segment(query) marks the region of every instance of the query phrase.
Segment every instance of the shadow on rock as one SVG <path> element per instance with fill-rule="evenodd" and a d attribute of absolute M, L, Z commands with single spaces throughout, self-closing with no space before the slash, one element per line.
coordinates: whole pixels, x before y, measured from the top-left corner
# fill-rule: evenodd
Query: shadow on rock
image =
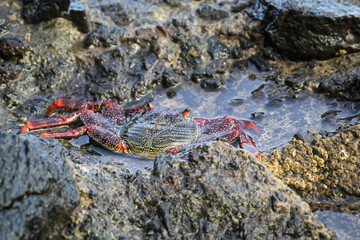
<path fill-rule="evenodd" d="M 42 239 L 57 238 L 67 223 L 73 210 L 79 204 L 79 196 L 75 186 L 71 171 L 64 157 L 64 150 L 59 144 L 54 141 L 43 140 L 32 136 L 19 136 L 4 132 L 0 132 L 0 239 Z"/>

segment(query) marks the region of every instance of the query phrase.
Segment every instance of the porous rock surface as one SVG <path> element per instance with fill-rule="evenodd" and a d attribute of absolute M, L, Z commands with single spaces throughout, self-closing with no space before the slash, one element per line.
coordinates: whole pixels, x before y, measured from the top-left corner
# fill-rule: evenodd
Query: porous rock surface
<path fill-rule="evenodd" d="M 257 10 L 261 13 L 259 15 L 265 25 L 266 41 L 273 46 L 281 51 L 287 58 L 297 60 L 321 59 L 323 60 L 346 53 L 356 52 L 360 51 L 360 34 L 359 30 L 360 20 L 360 7 L 351 4 L 344 1 L 340 2 L 335 0 L 322 1 L 304 0 L 300 1 L 286 0 L 260 0 L 257 5 Z"/>
<path fill-rule="evenodd" d="M 59 237 L 62 229 L 68 220 L 73 210 L 79 202 L 79 196 L 75 186 L 71 170 L 65 159 L 64 150 L 59 144 L 54 141 L 44 140 L 31 136 L 19 136 L 1 131 L 0 134 L 0 239 L 46 239 Z"/>
<path fill-rule="evenodd" d="M 160 155 L 156 158 L 153 171 L 144 170 L 133 175 L 112 164 L 104 166 L 98 163 L 91 166 L 83 163 L 73 163 L 74 170 L 81 194 L 81 204 L 66 232 L 65 237 L 73 239 L 91 238 L 96 239 L 117 239 L 122 238 L 145 239 L 165 239 L 169 238 L 182 239 L 201 239 L 211 236 L 215 238 L 275 239 L 321 239 L 329 239 L 333 235 L 312 214 L 308 205 L 298 196 L 278 179 L 274 177 L 264 165 L 248 153 L 221 142 L 213 142 L 201 146 L 186 153 L 175 155 Z"/>
<path fill-rule="evenodd" d="M 274 150 L 270 150 L 263 154 L 261 158 L 264 164 L 268 166 L 271 172 L 285 183 L 294 189 L 300 194 L 302 198 L 312 205 L 313 209 L 340 211 L 345 213 L 358 214 L 360 202 L 360 138 L 360 125 L 358 121 L 356 124 L 342 127 L 333 133 L 318 133 L 296 134 L 293 140 L 284 146 Z"/>

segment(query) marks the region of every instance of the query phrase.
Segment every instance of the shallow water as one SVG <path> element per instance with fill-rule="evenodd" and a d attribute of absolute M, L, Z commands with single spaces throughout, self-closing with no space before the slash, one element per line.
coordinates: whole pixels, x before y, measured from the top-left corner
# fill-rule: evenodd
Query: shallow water
<path fill-rule="evenodd" d="M 345 240 L 349 240 L 360 239 L 360 214 L 351 214 L 339 212 L 327 211 L 320 212 L 320 211 L 313 212 L 321 222 L 325 224 L 328 228 L 337 233 L 337 237 L 340 239 Z"/>

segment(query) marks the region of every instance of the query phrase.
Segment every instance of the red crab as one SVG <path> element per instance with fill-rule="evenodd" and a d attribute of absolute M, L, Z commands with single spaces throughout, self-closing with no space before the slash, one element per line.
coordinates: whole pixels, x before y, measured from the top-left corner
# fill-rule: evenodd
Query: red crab
<path fill-rule="evenodd" d="M 244 120 L 238 120 L 227 117 L 212 119 L 208 119 L 189 117 L 189 109 L 182 110 L 170 108 L 155 108 L 149 104 L 145 110 L 139 107 L 131 109 L 127 114 L 122 107 L 112 103 L 100 101 L 92 101 L 86 102 L 78 100 L 60 98 L 50 106 L 46 116 L 50 116 L 56 108 L 70 109 L 77 111 L 55 118 L 47 118 L 30 121 L 22 128 L 20 134 L 23 134 L 30 130 L 48 127 L 64 125 L 70 124 L 80 118 L 84 125 L 75 129 L 64 132 L 47 132 L 40 135 L 40 137 L 52 138 L 77 137 L 86 133 L 93 139 L 106 148 L 114 152 L 125 153 L 142 157 L 153 158 L 157 155 L 168 152 L 175 154 L 182 151 L 205 142 L 220 140 L 228 142 L 238 141 L 240 147 L 246 149 L 259 158 L 260 153 L 251 137 L 242 130 L 252 128 L 255 132 L 261 133 L 254 123 Z"/>

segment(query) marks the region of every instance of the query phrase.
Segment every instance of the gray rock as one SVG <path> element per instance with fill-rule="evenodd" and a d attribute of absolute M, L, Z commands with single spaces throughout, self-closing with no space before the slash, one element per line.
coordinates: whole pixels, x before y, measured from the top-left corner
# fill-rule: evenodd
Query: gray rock
<path fill-rule="evenodd" d="M 134 175 L 130 175 L 114 164 L 106 165 L 96 164 L 89 166 L 83 163 L 74 165 L 75 173 L 84 201 L 74 221 L 67 230 L 66 238 L 75 239 L 79 236 L 106 239 L 132 238 L 137 239 L 166 239 L 170 238 L 183 239 L 203 239 L 208 237 L 232 239 L 236 238 L 257 239 L 307 239 L 330 238 L 332 233 L 323 226 L 313 215 L 308 204 L 303 201 L 294 192 L 275 177 L 269 171 L 261 162 L 245 151 L 237 149 L 223 142 L 213 142 L 199 147 L 189 152 L 175 155 L 158 155 L 152 172 L 145 170 Z"/>
<path fill-rule="evenodd" d="M 7 60 L 13 57 L 17 57 L 21 58 L 23 55 L 29 48 L 28 44 L 25 39 L 24 39 L 20 37 L 9 34 L 6 35 L 0 38 L 0 57 L 1 57 Z"/>
<path fill-rule="evenodd" d="M 198 15 L 200 17 L 204 19 L 213 20 L 219 20 L 224 18 L 229 17 L 230 13 L 225 9 L 219 6 L 212 4 L 203 4 L 203 5 L 199 7 L 196 11 L 196 12 Z"/>
<path fill-rule="evenodd" d="M 31 23 L 36 24 L 41 22 L 42 21 L 46 21 L 62 16 L 63 11 L 68 11 L 69 6 L 70 4 L 70 0 L 23 0 L 22 16 L 24 19 L 26 23 Z"/>
<path fill-rule="evenodd" d="M 344 52 L 356 52 L 360 51 L 360 34 L 359 30 L 360 22 L 360 8 L 354 5 L 341 1 L 341 3 L 335 0 L 323 1 L 319 0 L 315 1 L 311 0 L 300 1 L 286 0 L 260 0 L 257 6 L 258 11 L 262 13 L 261 17 L 266 27 L 266 41 L 279 50 L 288 58 L 296 60 L 321 59 L 328 59 Z"/>
<path fill-rule="evenodd" d="M 360 101 L 360 68 L 354 68 L 344 71 L 339 71 L 333 74 L 329 77 L 325 78 L 321 80 L 318 88 L 316 91 L 323 93 L 331 97 L 336 97 L 340 99 L 343 99 L 351 101 Z"/>
<path fill-rule="evenodd" d="M 71 171 L 65 160 L 63 148 L 53 141 L 40 139 L 29 135 L 24 136 L 20 136 L 0 131 L 0 239 L 34 239 L 49 238 L 58 236 L 69 219 L 70 215 L 79 202 L 79 196 L 75 186 Z"/>

